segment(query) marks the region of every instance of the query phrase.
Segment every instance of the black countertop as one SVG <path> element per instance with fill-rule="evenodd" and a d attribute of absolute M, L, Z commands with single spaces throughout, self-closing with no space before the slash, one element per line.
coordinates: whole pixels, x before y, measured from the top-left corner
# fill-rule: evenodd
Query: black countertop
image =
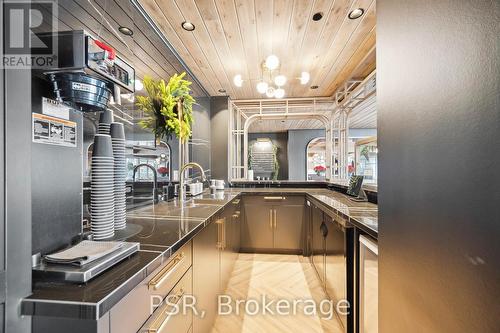
<path fill-rule="evenodd" d="M 95 320 L 99 319 L 135 287 L 164 262 L 183 245 L 191 240 L 199 231 L 212 222 L 212 217 L 224 208 L 226 204 L 239 195 L 252 194 L 304 194 L 330 212 L 344 217 L 354 226 L 376 238 L 378 229 L 377 205 L 366 202 L 354 202 L 343 194 L 324 188 L 285 188 L 230 188 L 216 195 L 204 194 L 181 204 L 176 200 L 137 208 L 127 213 L 127 224 L 142 230 L 126 240 L 140 243 L 140 251 L 85 284 L 74 284 L 33 280 L 33 294 L 22 301 L 22 315 L 30 315 L 77 318 Z"/>

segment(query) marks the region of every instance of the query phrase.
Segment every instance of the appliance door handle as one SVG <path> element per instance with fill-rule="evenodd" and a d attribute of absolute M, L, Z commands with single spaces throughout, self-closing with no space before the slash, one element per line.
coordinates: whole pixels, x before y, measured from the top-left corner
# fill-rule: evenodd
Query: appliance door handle
<path fill-rule="evenodd" d="M 273 215 L 274 221 L 274 227 L 276 230 L 277 226 L 277 214 L 276 209 L 273 209 L 273 211 L 274 217 Z"/>
<path fill-rule="evenodd" d="M 280 201 L 285 199 L 284 197 L 280 196 L 265 196 L 264 199 L 266 201 Z"/>
<path fill-rule="evenodd" d="M 170 308 L 175 308 L 179 304 L 183 297 L 185 292 L 182 287 L 175 296 L 175 302 L 172 306 L 170 301 L 163 306 L 160 310 L 160 314 L 151 324 L 147 329 L 146 327 L 146 332 L 151 333 L 160 333 L 168 322 L 173 316 L 173 312 Z"/>
<path fill-rule="evenodd" d="M 324 221 L 323 221 L 321 225 L 320 226 L 320 230 L 322 234 L 323 237 L 326 238 L 328 234 L 328 229 Z"/>
<path fill-rule="evenodd" d="M 183 251 L 173 259 L 156 275 L 148 282 L 148 289 L 158 290 L 167 279 L 172 275 L 185 259 L 185 255 Z"/>

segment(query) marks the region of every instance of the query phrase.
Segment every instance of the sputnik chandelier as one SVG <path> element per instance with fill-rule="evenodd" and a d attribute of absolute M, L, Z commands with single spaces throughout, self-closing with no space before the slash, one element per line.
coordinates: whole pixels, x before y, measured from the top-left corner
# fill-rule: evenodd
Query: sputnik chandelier
<path fill-rule="evenodd" d="M 270 55 L 261 63 L 261 77 L 256 86 L 258 93 L 264 94 L 269 98 L 283 98 L 285 95 L 284 87 L 287 81 L 286 76 L 280 73 L 280 59 L 275 55 Z M 300 78 L 298 78 L 303 86 L 309 82 L 310 76 L 308 72 L 302 72 Z M 241 74 L 236 74 L 233 79 L 234 86 L 241 87 L 243 84 L 243 80 Z"/>

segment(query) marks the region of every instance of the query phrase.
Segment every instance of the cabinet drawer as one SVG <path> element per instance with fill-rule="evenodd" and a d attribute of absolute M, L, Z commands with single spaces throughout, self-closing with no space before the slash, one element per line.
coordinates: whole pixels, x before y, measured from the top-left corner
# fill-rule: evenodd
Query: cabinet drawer
<path fill-rule="evenodd" d="M 148 277 L 147 282 L 149 292 L 153 295 L 160 295 L 163 297 L 169 292 L 184 274 L 188 268 L 192 265 L 192 250 L 191 241 L 182 247 L 169 258 L 167 263 L 155 271 Z"/>
<path fill-rule="evenodd" d="M 110 322 L 111 333 L 120 333 L 137 332 L 152 313 L 152 304 L 159 303 L 158 299 L 163 299 L 172 289 L 190 267 L 192 262 L 192 257 L 191 242 L 188 242 L 173 255 L 163 264 L 145 279 L 128 294 L 110 310 L 111 319 Z"/>
<path fill-rule="evenodd" d="M 185 297 L 192 295 L 192 269 L 188 269 L 188 270 L 167 296 L 164 303 L 155 310 L 153 314 L 142 327 L 138 332 L 145 333 L 164 333 L 168 332 L 183 333 L 187 333 L 190 329 L 192 325 L 193 314 L 189 310 L 185 312 L 183 310 L 183 304 L 186 300 Z M 178 306 L 177 313 L 173 313 L 175 306 Z"/>

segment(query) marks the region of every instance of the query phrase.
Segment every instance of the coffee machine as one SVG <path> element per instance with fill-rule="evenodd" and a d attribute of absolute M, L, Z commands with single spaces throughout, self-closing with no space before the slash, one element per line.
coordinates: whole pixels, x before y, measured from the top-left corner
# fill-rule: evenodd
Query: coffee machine
<path fill-rule="evenodd" d="M 117 101 L 121 92 L 133 93 L 135 75 L 134 68 L 117 55 L 113 48 L 94 38 L 82 30 L 36 35 L 42 40 L 49 38 L 58 38 L 58 59 L 56 67 L 35 71 L 32 75 L 32 163 L 31 171 L 32 199 L 32 250 L 34 265 L 39 257 L 63 248 L 82 238 L 83 194 L 83 154 L 88 154 L 84 148 L 84 127 L 92 129 L 94 125 L 87 116 L 106 109 L 110 99 L 114 95 Z"/>

